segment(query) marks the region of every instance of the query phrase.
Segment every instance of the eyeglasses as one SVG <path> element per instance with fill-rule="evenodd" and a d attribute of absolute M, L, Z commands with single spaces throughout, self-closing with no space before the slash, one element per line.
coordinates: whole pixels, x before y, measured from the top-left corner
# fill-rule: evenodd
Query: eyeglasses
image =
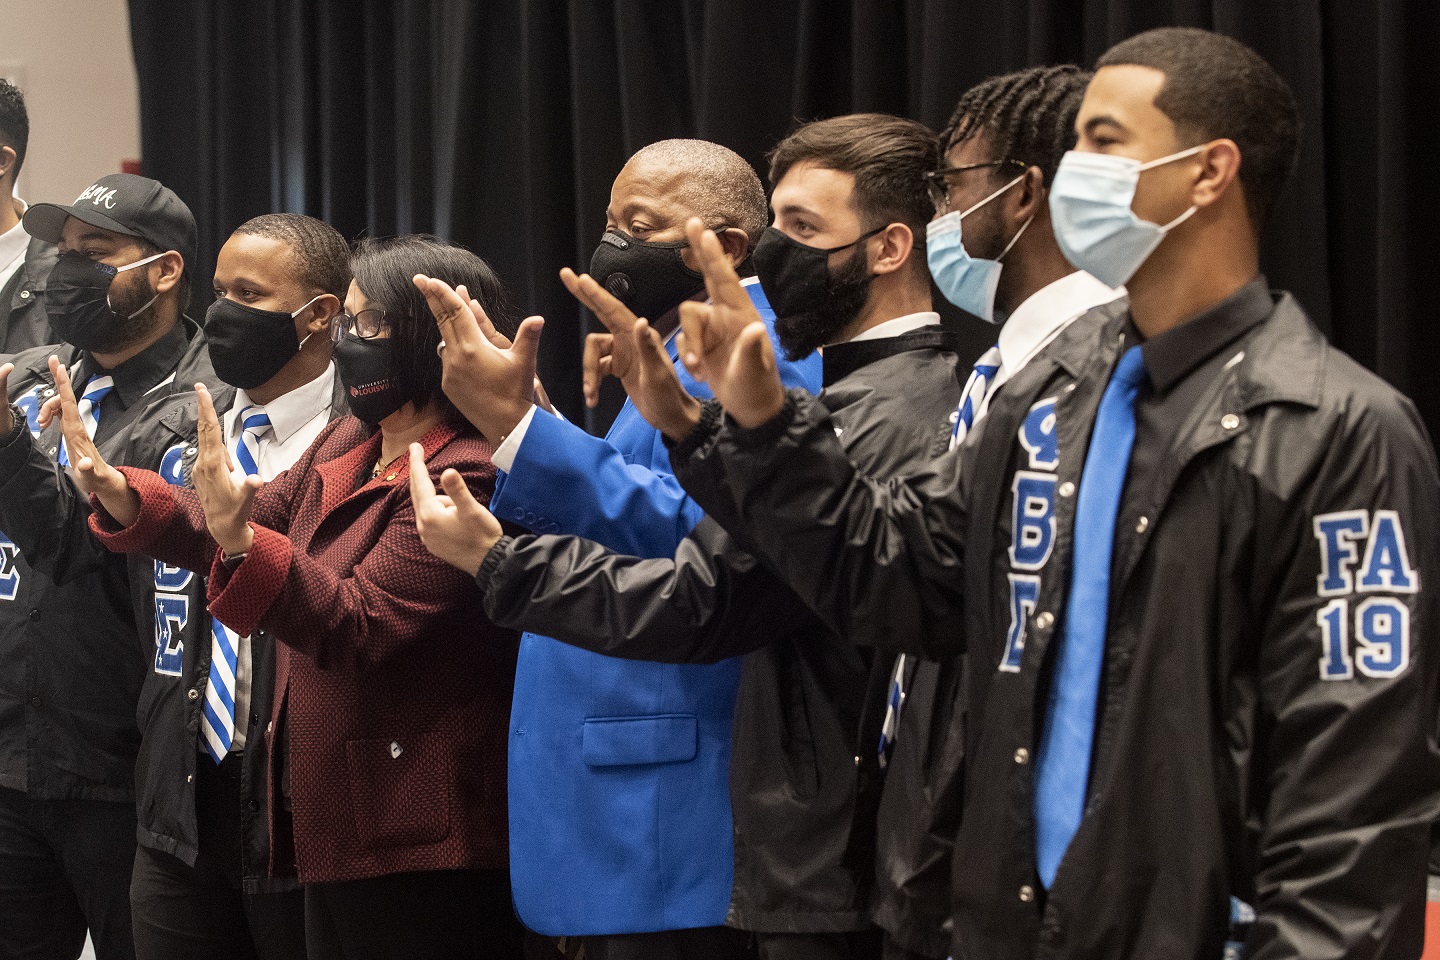
<path fill-rule="evenodd" d="M 385 321 L 386 312 L 384 308 L 372 307 L 361 311 L 353 316 L 347 313 L 341 313 L 334 318 L 331 325 L 331 341 L 338 344 L 345 333 L 361 339 L 374 339 L 388 330 L 388 325 Z"/>
<path fill-rule="evenodd" d="M 956 174 L 978 169 L 1001 168 L 1013 166 L 1021 170 L 1027 169 L 1029 165 L 1017 159 L 1004 159 L 1000 160 L 942 168 L 924 174 L 928 193 L 936 211 L 942 214 L 948 211 L 950 182 L 948 178 Z"/>

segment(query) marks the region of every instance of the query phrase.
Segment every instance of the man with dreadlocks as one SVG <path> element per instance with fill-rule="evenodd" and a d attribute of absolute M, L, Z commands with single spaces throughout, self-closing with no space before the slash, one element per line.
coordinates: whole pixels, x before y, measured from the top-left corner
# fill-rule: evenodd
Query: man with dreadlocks
<path fill-rule="evenodd" d="M 1068 263 L 1056 242 L 1050 219 L 1048 191 L 1062 155 L 1075 143 L 1074 121 L 1090 74 L 1072 65 L 1034 68 L 988 79 L 963 94 L 942 136 L 943 164 L 927 176 L 937 217 L 929 224 L 927 257 L 932 276 L 947 299 L 973 315 L 1001 326 L 997 344 L 977 361 L 954 418 L 953 445 L 958 445 L 986 410 L 995 392 L 1081 314 L 1122 294 Z M 873 920 L 885 931 L 885 960 L 944 959 L 948 954 L 952 840 L 958 826 L 963 732 L 963 657 L 944 662 L 922 661 L 901 654 L 894 663 L 880 747 L 880 764 L 888 766 L 878 822 Z M 1013 579 L 1011 609 L 1028 597 L 1032 579 Z"/>

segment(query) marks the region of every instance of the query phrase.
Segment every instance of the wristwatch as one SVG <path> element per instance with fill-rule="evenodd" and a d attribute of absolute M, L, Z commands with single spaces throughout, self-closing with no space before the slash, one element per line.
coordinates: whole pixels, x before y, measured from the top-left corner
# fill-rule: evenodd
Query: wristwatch
<path fill-rule="evenodd" d="M 234 571 L 244 560 L 248 555 L 248 551 L 233 555 L 226 554 L 222 548 L 221 553 L 222 563 L 228 571 Z"/>

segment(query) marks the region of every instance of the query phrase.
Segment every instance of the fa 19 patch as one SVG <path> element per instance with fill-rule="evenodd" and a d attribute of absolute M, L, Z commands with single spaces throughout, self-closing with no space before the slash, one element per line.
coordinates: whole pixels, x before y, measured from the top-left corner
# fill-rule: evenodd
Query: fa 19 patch
<path fill-rule="evenodd" d="M 1001 672 L 1019 672 L 1024 648 L 1026 623 L 1036 604 L 1040 589 L 1040 573 L 1051 558 L 1056 535 L 1055 498 L 1059 457 L 1055 410 L 1056 397 L 1037 402 L 1032 406 L 1018 432 L 1018 441 L 1027 454 L 1027 468 L 1017 471 L 1012 482 L 1012 539 L 1008 551 L 1011 569 L 1009 575 L 1011 621 L 1004 653 L 998 668 Z"/>
<path fill-rule="evenodd" d="M 1317 596 L 1331 599 L 1315 614 L 1321 637 L 1320 678 L 1328 681 L 1351 680 L 1357 672 L 1366 677 L 1385 679 L 1400 675 L 1410 661 L 1410 606 L 1399 596 L 1418 592 L 1420 585 L 1419 573 L 1411 564 L 1398 511 L 1356 509 L 1315 516 L 1312 528 L 1319 544 L 1321 569 L 1317 577 Z"/>

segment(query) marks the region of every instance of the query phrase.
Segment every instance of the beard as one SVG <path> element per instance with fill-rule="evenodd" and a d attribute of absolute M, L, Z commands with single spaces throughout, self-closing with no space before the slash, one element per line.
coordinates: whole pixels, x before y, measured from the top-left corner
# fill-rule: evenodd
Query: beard
<path fill-rule="evenodd" d="M 124 283 L 123 289 L 118 283 L 112 283 L 108 296 L 108 301 L 115 320 L 92 348 L 92 352 L 110 353 L 120 351 L 144 340 L 152 333 L 159 320 L 153 303 L 145 307 L 155 296 L 156 292 L 143 270 L 129 271 L 134 279 Z"/>
<path fill-rule="evenodd" d="M 820 347 L 836 342 L 840 333 L 853 322 L 868 299 L 870 285 L 873 275 L 869 273 L 865 247 L 862 243 L 830 278 L 828 301 L 810 311 L 777 318 L 775 324 L 776 334 L 788 360 L 792 362 L 798 361 Z"/>

